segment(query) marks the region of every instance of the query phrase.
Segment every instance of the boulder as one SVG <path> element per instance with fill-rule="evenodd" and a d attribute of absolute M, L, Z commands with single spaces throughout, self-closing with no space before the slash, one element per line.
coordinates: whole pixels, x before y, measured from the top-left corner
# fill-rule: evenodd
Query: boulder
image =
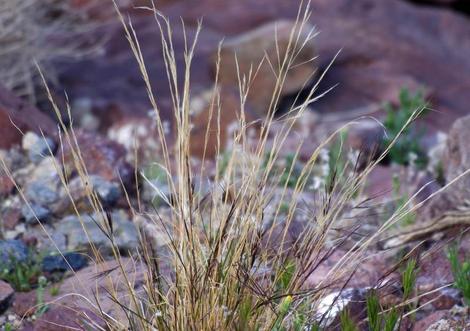
<path fill-rule="evenodd" d="M 313 26 L 307 24 L 303 26 L 290 20 L 279 20 L 264 25 L 240 35 L 226 40 L 223 44 L 220 55 L 220 61 L 219 82 L 224 85 L 238 87 L 239 77 L 249 77 L 251 69 L 254 78 L 251 83 L 248 99 L 258 113 L 262 115 L 268 114 L 272 97 L 276 88 L 278 71 L 273 71 L 273 67 L 280 68 L 285 58 L 294 53 L 298 53 L 294 59 L 281 90 L 281 97 L 297 92 L 308 84 L 318 69 L 313 61 L 316 55 L 316 51 L 312 37 Z M 215 64 L 217 59 L 217 51 L 213 56 Z M 296 44 L 297 33 L 300 36 Z M 290 37 L 293 32 L 295 37 Z"/>
<path fill-rule="evenodd" d="M 217 156 L 218 139 L 220 139 L 220 151 L 223 152 L 233 139 L 232 139 L 235 132 L 239 127 L 241 115 L 241 104 L 239 95 L 236 89 L 228 87 L 220 87 L 215 92 L 216 98 L 213 97 L 214 93 L 213 88 L 200 93 L 192 100 L 191 107 L 191 121 L 190 152 L 194 157 L 202 158 L 205 150 L 205 158 L 211 158 Z M 250 104 L 246 104 L 243 109 L 245 121 L 248 125 L 247 130 L 251 132 L 251 137 L 256 138 L 259 126 L 259 123 L 255 122 L 259 117 L 257 113 L 251 108 Z M 217 103 L 220 102 L 220 119 Z"/>
<path fill-rule="evenodd" d="M 470 148 L 468 144 L 470 140 L 470 132 L 468 129 L 470 125 L 470 115 L 457 119 L 450 129 L 447 140 L 447 144 L 444 150 L 443 156 L 441 160 L 444 174 L 445 181 L 449 183 L 465 172 L 470 169 Z M 424 209 L 422 214 L 424 219 L 434 219 L 438 218 L 448 211 L 454 211 L 460 207 L 464 206 L 470 195 L 470 173 L 455 182 L 445 191 L 430 202 L 428 206 Z"/>
<path fill-rule="evenodd" d="M 115 299 L 121 304 L 129 304 L 129 290 L 128 286 L 132 286 L 137 293 L 142 293 L 146 275 L 146 266 L 131 259 L 121 258 L 125 278 L 116 261 L 109 261 L 87 267 L 77 272 L 72 276 L 62 281 L 58 289 L 58 296 L 52 296 L 49 288 L 44 291 L 44 301 L 50 303 L 48 311 L 40 317 L 33 326 L 33 330 L 55 330 L 74 329 L 85 330 L 90 329 L 90 322 L 96 323 L 106 329 L 99 312 L 95 309 L 96 305 L 95 299 L 99 301 L 99 306 L 102 312 L 116 319 L 123 326 L 117 329 L 126 329 L 127 319 L 126 312 L 110 297 L 110 293 L 116 295 Z M 20 293 L 22 297 L 22 302 L 14 303 L 14 311 L 20 316 L 29 315 L 37 304 L 37 295 L 35 291 L 27 293 Z"/>
<path fill-rule="evenodd" d="M 106 322 L 94 312 L 92 310 L 81 307 L 74 307 L 74 308 L 63 306 L 54 306 L 53 308 L 48 310 L 34 322 L 33 331 L 52 331 L 75 330 L 100 329 L 106 329 Z"/>
<path fill-rule="evenodd" d="M 24 101 L 5 88 L 0 85 L 0 128 L 2 136 L 0 140 L 0 149 L 8 149 L 16 144 L 21 144 L 23 134 L 22 132 L 32 131 L 40 134 L 41 130 L 48 135 L 53 135 L 56 130 L 56 126 L 53 120 L 33 106 Z"/>

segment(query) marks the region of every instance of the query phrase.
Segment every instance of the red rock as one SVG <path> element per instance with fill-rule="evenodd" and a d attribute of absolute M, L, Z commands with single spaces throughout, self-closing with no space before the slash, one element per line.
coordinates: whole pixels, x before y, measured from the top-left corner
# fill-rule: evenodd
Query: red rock
<path fill-rule="evenodd" d="M 64 297 L 56 298 L 53 307 L 61 307 L 78 308 L 83 311 L 82 307 L 87 309 L 91 309 L 89 303 L 83 297 L 90 298 L 94 304 L 96 296 L 100 302 L 100 308 L 105 312 L 115 318 L 121 323 L 125 324 L 127 321 L 125 312 L 109 297 L 109 292 L 114 285 L 112 293 L 116 293 L 117 299 L 122 303 L 128 302 L 129 296 L 128 289 L 123 276 L 117 267 L 117 263 L 113 261 L 109 261 L 98 265 L 94 265 L 80 270 L 73 276 L 63 281 L 60 285 L 59 294 Z M 130 259 L 123 258 L 122 262 L 127 278 L 131 284 L 134 284 L 136 290 L 140 290 L 145 281 L 146 270 L 144 265 Z M 48 292 L 45 295 L 45 301 L 53 299 Z M 71 293 L 80 295 L 65 295 Z M 96 276 L 102 274 L 101 278 Z M 108 273 L 104 271 L 112 271 Z"/>
<path fill-rule="evenodd" d="M 335 0 L 313 0 L 310 23 L 318 27 L 320 33 L 314 41 L 317 47 L 320 68 L 324 69 L 338 50 L 342 51 L 320 86 L 321 91 L 338 83 L 341 85 L 313 105 L 321 112 L 344 111 L 360 109 L 372 105 L 380 105 L 385 101 L 394 101 L 401 87 L 427 87 L 433 92 L 433 107 L 443 113 L 428 117 L 426 121 L 435 128 L 446 129 L 458 117 L 468 112 L 468 91 L 470 87 L 470 58 L 464 55 L 470 52 L 470 29 L 466 17 L 450 11 L 416 6 L 405 1 Z M 140 74 L 123 35 L 122 27 L 117 23 L 109 26 L 111 37 L 106 45 L 102 56 L 62 65 L 59 69 L 62 84 L 60 90 L 66 89 L 72 101 L 85 96 L 93 99 L 93 109 L 112 122 L 116 117 L 107 116 L 110 104 L 117 104 L 123 118 L 136 115 L 145 116 L 150 108 Z M 204 25 L 194 59 L 192 88 L 205 89 L 214 84 L 209 74 L 212 65 L 210 57 L 223 37 L 232 37 L 274 20 L 295 18 L 298 8 L 289 0 L 199 0 L 197 6 L 188 5 L 186 1 L 170 1 L 161 10 L 176 22 L 181 16 L 185 21 L 189 39 L 194 36 L 197 20 L 204 16 Z M 156 28 L 152 15 L 142 16 L 140 10 L 130 10 L 141 43 L 151 80 L 158 95 L 158 101 L 161 106 L 169 100 L 168 84 L 164 78 L 166 74 L 162 60 L 160 42 L 155 42 Z M 184 48 L 183 30 L 175 23 L 173 27 L 175 52 L 181 55 Z M 166 119 L 171 119 L 171 107 L 164 106 L 161 115 Z M 182 57 L 177 57 L 178 64 L 183 65 Z M 97 84 L 103 81 L 107 84 Z"/>
<path fill-rule="evenodd" d="M 15 294 L 12 305 L 12 311 L 16 314 L 21 317 L 28 317 L 34 314 L 36 310 L 37 299 L 37 295 L 35 291 L 31 291 L 29 292 L 19 292 Z"/>
<path fill-rule="evenodd" d="M 13 190 L 15 186 L 14 187 L 14 183 L 11 180 L 7 175 L 0 175 L 0 196 L 6 196 L 10 194 Z"/>
<path fill-rule="evenodd" d="M 126 151 L 124 147 L 117 143 L 97 134 L 88 133 L 81 131 L 76 131 L 77 142 L 80 149 L 83 160 L 89 175 L 98 175 L 107 180 L 120 182 L 119 177 L 121 177 L 124 183 L 129 185 L 132 180 L 133 174 L 132 167 L 125 161 L 126 155 Z M 73 150 L 67 142 L 64 142 L 64 146 L 60 150 L 57 159 L 64 162 L 64 169 L 67 176 L 73 176 L 77 172 L 73 154 Z"/>
<path fill-rule="evenodd" d="M 415 331 L 424 331 L 428 330 L 428 328 L 436 322 L 442 319 L 447 313 L 447 311 L 446 311 L 440 310 L 442 311 L 436 311 L 427 316 L 415 323 L 412 330 Z"/>
<path fill-rule="evenodd" d="M 3 225 L 6 231 L 7 230 L 13 230 L 19 223 L 22 216 L 21 210 L 13 208 L 14 209 L 8 209 L 3 213 L 2 217 L 3 221 Z"/>
<path fill-rule="evenodd" d="M 424 296 L 419 300 L 424 303 L 433 301 L 431 304 L 434 309 L 439 310 L 443 310 L 450 309 L 461 302 L 460 294 L 458 289 L 453 288 L 445 288 L 433 293 Z"/>
<path fill-rule="evenodd" d="M 348 284 L 348 288 L 350 286 L 358 288 L 363 288 L 377 285 L 377 282 L 385 275 L 386 275 L 389 269 L 393 264 L 387 256 L 376 254 L 370 256 L 358 265 L 350 265 L 351 268 L 358 267 Z M 321 281 L 324 285 L 329 284 L 326 278 L 328 273 L 340 260 L 345 255 L 346 251 L 337 250 L 328 258 L 322 263 L 319 266 L 310 276 L 307 281 L 308 286 L 318 285 Z M 343 285 L 341 282 L 332 283 L 333 288 L 339 288 Z M 347 272 L 344 276 L 345 281 L 350 273 Z M 394 275 L 393 273 L 390 277 Z"/>
<path fill-rule="evenodd" d="M 218 114 L 217 107 L 214 107 L 210 118 L 212 90 L 207 91 L 203 93 L 197 98 L 197 102 L 193 102 L 191 121 L 193 126 L 191 130 L 191 142 L 190 149 L 192 155 L 201 158 L 203 157 L 205 145 L 207 145 L 205 156 L 212 159 L 217 153 L 217 149 L 218 137 L 220 140 L 220 150 L 223 152 L 227 144 L 233 136 L 241 115 L 239 94 L 231 88 L 224 87 L 219 90 L 220 102 L 220 128 L 218 126 Z M 259 117 L 257 113 L 251 109 L 250 105 L 246 104 L 244 110 L 245 119 L 246 123 L 251 123 L 248 130 L 252 130 L 254 139 L 256 139 L 259 125 L 255 122 Z M 206 134 L 209 126 L 209 131 L 206 144 Z M 220 137 L 216 132 L 220 129 Z"/>
<path fill-rule="evenodd" d="M 41 129 L 46 135 L 52 135 L 55 131 L 55 125 L 52 119 L 51 119 L 33 106 L 27 103 L 0 85 L 0 127 L 1 133 L 0 148 L 7 149 L 16 144 L 20 144 L 22 139 L 22 133 L 18 130 L 19 128 L 22 132 L 33 131 L 39 134 Z"/>
<path fill-rule="evenodd" d="M 1 280 L 0 281 L 0 313 L 3 313 L 9 307 L 11 299 L 14 293 L 14 291 L 12 287 L 7 283 Z"/>
<path fill-rule="evenodd" d="M 106 323 L 91 310 L 80 307 L 73 308 L 62 306 L 52 306 L 45 314 L 38 318 L 34 324 L 33 329 L 35 331 L 52 331 L 75 330 L 79 330 L 98 329 L 98 325 L 101 328 L 106 328 Z"/>
<path fill-rule="evenodd" d="M 313 79 L 317 68 L 312 60 L 316 55 L 314 44 L 315 39 L 308 39 L 310 34 L 313 30 L 313 26 L 307 24 L 301 28 L 295 21 L 282 20 L 269 23 L 238 36 L 225 40 L 220 51 L 219 83 L 238 88 L 239 77 L 249 77 L 250 71 L 258 71 L 251 82 L 248 99 L 258 113 L 265 116 L 268 112 L 277 82 L 276 76 L 280 73 L 272 70 L 280 67 L 288 51 L 298 54 L 292 62 L 292 69 L 288 71 L 284 84 L 281 90 L 281 97 L 298 92 Z M 294 47 L 291 38 L 291 33 L 295 33 L 294 38 L 299 38 L 298 46 Z M 213 61 L 215 67 L 218 52 L 217 49 L 213 56 Z M 216 72 L 216 68 L 214 67 L 212 72 Z"/>

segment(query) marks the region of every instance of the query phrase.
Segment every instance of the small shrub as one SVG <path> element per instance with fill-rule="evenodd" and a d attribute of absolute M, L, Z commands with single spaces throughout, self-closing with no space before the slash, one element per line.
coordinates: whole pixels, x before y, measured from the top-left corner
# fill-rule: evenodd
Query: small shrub
<path fill-rule="evenodd" d="M 7 282 L 17 291 L 29 291 L 37 286 L 38 279 L 41 274 L 41 266 L 39 262 L 40 261 L 39 257 L 35 254 L 29 254 L 29 255 L 26 261 L 17 261 L 14 257 L 10 257 L 9 261 L 0 262 L 0 279 L 1 279 Z M 12 265 L 16 266 L 14 268 L 8 267 Z"/>
<path fill-rule="evenodd" d="M 419 142 L 422 132 L 417 132 L 413 122 L 425 110 L 426 104 L 422 92 L 411 95 L 407 89 L 403 88 L 400 92 L 399 98 L 400 104 L 398 107 L 394 107 L 390 104 L 385 104 L 386 116 L 384 123 L 387 135 L 384 139 L 385 146 L 389 146 L 397 136 L 399 136 L 389 151 L 388 156 L 392 162 L 402 165 L 406 165 L 413 163 L 419 168 L 424 168 L 428 162 L 427 157 L 422 147 Z"/>

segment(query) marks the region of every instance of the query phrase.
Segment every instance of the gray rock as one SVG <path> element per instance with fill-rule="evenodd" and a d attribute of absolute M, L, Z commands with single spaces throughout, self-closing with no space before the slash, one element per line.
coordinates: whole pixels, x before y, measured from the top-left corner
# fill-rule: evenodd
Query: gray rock
<path fill-rule="evenodd" d="M 0 240 L 0 257 L 1 267 L 4 269 L 10 269 L 14 268 L 15 264 L 25 262 L 28 260 L 28 255 L 29 255 L 27 246 L 23 242 L 19 240 Z"/>
<path fill-rule="evenodd" d="M 50 255 L 43 258 L 42 265 L 42 270 L 46 272 L 64 272 L 70 270 L 70 266 L 73 271 L 77 271 L 83 268 L 88 264 L 88 260 L 86 256 L 82 254 L 73 252 L 69 252 L 62 255 Z"/>
<path fill-rule="evenodd" d="M 102 200 L 106 204 L 112 204 L 116 202 L 121 196 L 121 191 L 120 186 L 116 183 L 108 181 L 103 178 L 99 176 L 90 176 L 94 190 L 96 191 Z"/>
<path fill-rule="evenodd" d="M 22 145 L 24 150 L 28 151 L 28 156 L 30 160 L 34 163 L 38 163 L 45 157 L 50 155 L 52 150 L 54 153 L 56 146 L 55 142 L 51 139 L 47 137 L 43 137 L 36 134 L 32 132 L 28 132 L 23 138 Z"/>
<path fill-rule="evenodd" d="M 70 215 L 58 222 L 55 230 L 57 234 L 62 235 L 66 238 L 66 249 L 70 251 L 87 250 L 89 251 L 92 244 L 96 246 L 102 252 L 110 253 L 112 244 L 108 237 L 109 229 L 101 214 L 92 214 L 82 215 L 81 221 L 77 216 Z M 113 226 L 113 232 L 114 242 L 121 251 L 126 252 L 135 249 L 139 243 L 137 230 L 133 223 L 127 218 L 127 214 L 122 211 L 118 211 L 111 214 L 111 218 Z M 86 232 L 82 229 L 85 228 Z"/>
<path fill-rule="evenodd" d="M 49 209 L 46 208 L 40 205 L 34 203 L 30 203 L 29 206 L 25 204 L 22 208 L 22 215 L 24 216 L 26 223 L 31 224 L 37 222 L 37 220 L 44 222 L 48 221 L 52 215 Z"/>
<path fill-rule="evenodd" d="M 25 194 L 28 200 L 42 206 L 47 206 L 52 203 L 54 203 L 58 198 L 58 193 L 54 190 L 49 187 L 46 183 L 40 181 L 36 181 L 28 185 L 26 189 Z"/>

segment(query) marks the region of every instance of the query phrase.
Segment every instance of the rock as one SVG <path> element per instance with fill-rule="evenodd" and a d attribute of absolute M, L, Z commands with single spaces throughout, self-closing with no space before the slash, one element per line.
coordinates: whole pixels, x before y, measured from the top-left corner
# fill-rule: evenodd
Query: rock
<path fill-rule="evenodd" d="M 34 314 L 37 308 L 37 295 L 36 291 L 31 291 L 29 292 L 19 292 L 15 294 L 12 305 L 12 311 L 17 315 L 21 317 L 21 318 L 28 317 Z"/>
<path fill-rule="evenodd" d="M 50 255 L 43 258 L 42 265 L 42 270 L 45 272 L 64 272 L 70 270 L 70 266 L 73 271 L 77 271 L 85 267 L 88 263 L 86 256 L 78 253 L 71 252 L 69 253 L 64 253 L 62 257 L 62 255 Z"/>
<path fill-rule="evenodd" d="M 335 289 L 342 286 L 342 281 L 346 281 L 353 269 L 355 270 L 354 276 L 348 281 L 348 286 L 359 288 L 375 287 L 385 274 L 387 275 L 390 267 L 393 263 L 393 256 L 384 254 L 374 254 L 369 256 L 357 265 L 349 266 L 351 268 L 350 272 L 346 272 L 341 282 L 340 280 L 330 285 L 330 279 L 327 278 L 329 273 L 335 265 L 343 259 L 347 251 L 337 249 L 316 267 L 307 280 L 306 284 L 310 287 L 321 285 L 327 285 Z M 391 274 L 389 278 L 393 278 L 395 274 Z M 345 272 L 347 266 L 342 267 Z"/>
<path fill-rule="evenodd" d="M 90 203 L 90 190 L 94 190 L 100 198 L 104 208 L 108 208 L 114 205 L 122 196 L 122 190 L 119 183 L 106 180 L 100 176 L 92 175 L 89 178 L 89 183 L 84 183 L 81 177 L 76 177 L 69 182 L 67 188 L 60 187 L 60 199 L 55 203 L 51 205 L 51 210 L 57 215 L 75 214 L 75 207 L 79 212 L 84 213 L 96 211 Z"/>
<path fill-rule="evenodd" d="M 432 306 L 435 310 L 445 310 L 450 309 L 461 302 L 461 295 L 458 289 L 454 288 L 443 288 L 438 291 L 431 294 L 425 295 L 419 300 L 424 303 L 430 302 Z"/>
<path fill-rule="evenodd" d="M 470 122 L 470 116 L 465 116 L 455 121 L 448 135 L 447 142 L 442 161 L 443 173 L 446 182 L 449 183 L 470 168 L 470 148 L 468 148 L 468 143 L 470 136 L 468 129 Z M 434 219 L 442 216 L 445 212 L 455 210 L 465 205 L 468 198 L 470 182 L 470 174 L 453 183 L 451 187 L 431 201 L 427 207 L 423 210 L 422 214 L 424 219 Z"/>
<path fill-rule="evenodd" d="M 452 331 L 467 330 L 470 325 L 470 313 L 468 307 L 455 306 L 449 310 L 443 310 L 437 311 L 424 318 L 415 324 L 413 331 Z"/>
<path fill-rule="evenodd" d="M 54 141 L 48 137 L 44 137 L 40 136 L 33 132 L 27 132 L 23 138 L 22 145 L 23 149 L 27 151 L 29 158 L 33 163 L 37 163 L 41 161 L 45 157 L 50 155 L 50 154 L 55 152 L 56 146 Z"/>
<path fill-rule="evenodd" d="M 95 304 L 95 297 L 99 300 L 101 310 L 114 318 L 121 323 L 127 324 L 126 313 L 110 297 L 110 292 L 116 295 L 116 300 L 125 305 L 129 303 L 129 292 L 128 285 L 133 286 L 135 291 L 142 293 L 146 275 L 146 268 L 144 264 L 131 259 L 122 258 L 121 261 L 126 277 L 122 274 L 116 261 L 105 262 L 97 265 L 93 265 L 79 271 L 74 275 L 64 280 L 60 285 L 59 291 L 60 297 L 54 298 L 54 302 L 50 304 L 51 310 L 55 307 L 61 307 L 74 308 L 79 307 L 91 309 L 90 302 L 86 301 L 83 297 L 91 300 L 91 304 Z M 47 292 L 45 300 L 47 303 L 52 299 Z M 65 295 L 73 293 L 77 295 Z M 125 326 L 119 329 L 127 329 Z"/>
<path fill-rule="evenodd" d="M 53 157 L 49 156 L 42 159 L 41 162 L 34 166 L 34 168 L 30 176 L 35 180 L 40 180 L 44 182 L 54 182 L 58 177 L 56 165 L 60 167 L 60 162 Z"/>
<path fill-rule="evenodd" d="M 133 171 L 131 166 L 125 161 L 126 157 L 126 151 L 123 146 L 102 136 L 82 131 L 76 131 L 77 143 L 80 149 L 83 162 L 89 175 L 97 175 L 108 181 L 114 181 L 120 184 L 120 177 L 124 184 L 130 184 L 133 179 Z M 57 158 L 64 161 L 64 171 L 67 177 L 75 176 L 77 172 L 73 154 L 73 150 L 68 143 L 64 143 L 64 145 L 61 149 Z"/>
<path fill-rule="evenodd" d="M 444 287 L 454 281 L 449 262 L 444 249 L 440 249 L 439 251 L 432 252 L 420 261 L 419 270 L 416 281 L 417 294 L 420 295 L 420 304 L 424 307 L 420 310 L 426 311 L 427 310 L 444 310 L 449 309 L 461 302 L 461 294 L 457 289 L 450 287 Z M 461 249 L 461 253 L 466 250 Z"/>
<path fill-rule="evenodd" d="M 114 204 L 121 196 L 121 188 L 117 183 L 108 181 L 98 176 L 91 176 L 90 178 L 93 188 L 101 199 L 104 204 L 108 206 Z"/>
<path fill-rule="evenodd" d="M 21 211 L 26 223 L 29 224 L 35 224 L 37 221 L 42 222 L 47 222 L 50 218 L 52 215 L 50 210 L 40 205 L 34 203 L 30 203 L 29 205 L 25 204 L 22 208 Z"/>
<path fill-rule="evenodd" d="M 77 216 L 68 216 L 64 218 L 57 223 L 55 231 L 57 235 L 63 235 L 66 239 L 66 250 L 71 251 L 90 250 L 90 244 L 94 245 L 105 254 L 111 252 L 111 244 L 105 233 L 101 229 L 108 229 L 104 223 L 102 215 L 95 214 L 87 215 L 86 214 L 81 216 L 82 224 Z M 126 253 L 133 250 L 139 245 L 138 234 L 134 224 L 128 218 L 125 212 L 121 211 L 116 211 L 110 214 L 113 226 L 113 231 L 116 245 L 122 252 Z M 86 229 L 87 233 L 84 232 L 83 227 Z"/>
<path fill-rule="evenodd" d="M 379 106 L 385 101 L 394 101 L 403 85 L 413 89 L 425 86 L 432 91 L 432 106 L 444 114 L 426 117 L 425 121 L 434 129 L 447 130 L 454 120 L 468 112 L 468 97 L 466 92 L 470 89 L 470 59 L 466 56 L 470 51 L 470 28 L 466 17 L 456 12 L 416 6 L 405 1 L 335 0 L 313 0 L 311 5 L 312 13 L 309 22 L 317 27 L 320 32 L 314 41 L 319 56 L 317 65 L 323 72 L 336 53 L 342 51 L 318 88 L 322 92 L 339 83 L 340 87 L 327 94 L 314 104 L 319 113 L 344 112 L 353 113 L 357 110 L 366 109 L 371 105 Z M 67 90 L 71 100 L 87 97 L 93 101 L 91 107 L 101 121 L 103 130 L 115 123 L 131 117 L 146 117 L 149 107 L 145 86 L 125 39 L 120 24 L 109 24 L 112 37 L 104 46 L 105 51 L 97 57 L 64 63 L 57 67 L 61 82 L 60 91 Z M 193 38 L 199 18 L 204 17 L 204 27 L 198 39 L 192 69 L 192 90 L 210 88 L 214 83 L 209 74 L 213 61 L 210 55 L 214 53 L 220 40 L 246 33 L 266 23 L 283 19 L 295 19 L 299 7 L 288 0 L 249 0 L 239 1 L 199 0 L 197 6 L 192 6 L 184 1 L 170 1 L 170 5 L 158 8 L 175 21 L 184 18 L 188 38 Z M 155 20 L 149 11 L 136 9 L 129 11 L 141 43 L 144 58 L 149 59 L 146 64 L 152 82 L 159 97 L 157 101 L 161 107 L 163 120 L 171 120 L 173 116 L 169 94 L 165 67 L 161 58 L 161 43 L 155 41 Z M 172 28 L 175 53 L 181 55 L 184 49 L 184 34 L 179 25 L 175 23 Z M 183 56 L 177 56 L 179 69 L 184 65 Z M 106 84 L 97 84 L 105 79 Z"/>
<path fill-rule="evenodd" d="M 6 210 L 1 212 L 2 216 L 0 218 L 3 226 L 5 230 L 10 231 L 14 229 L 19 223 L 22 216 L 21 210 L 19 209 L 13 208 L 9 208 Z"/>
<path fill-rule="evenodd" d="M 415 331 L 426 331 L 428 328 L 430 326 L 442 318 L 446 315 L 446 311 L 440 310 L 442 311 L 437 311 L 433 312 L 415 323 L 412 330 Z"/>
<path fill-rule="evenodd" d="M 132 118 L 117 122 L 109 129 L 107 134 L 109 138 L 125 147 L 127 151 L 127 161 L 131 164 L 135 164 L 135 156 L 136 154 L 139 165 L 145 166 L 153 162 L 158 161 L 157 157 L 162 154 L 156 126 L 156 118 L 150 117 L 136 118 Z M 163 124 L 166 130 L 165 134 L 169 137 L 170 122 L 167 122 Z"/>
<path fill-rule="evenodd" d="M 470 168 L 470 148 L 468 148 L 468 142 L 470 138 L 470 134 L 468 131 L 468 127 L 470 124 L 470 115 L 458 119 L 454 123 L 448 135 L 447 142 L 447 147 L 444 153 L 444 159 L 445 161 L 443 165 L 445 178 L 447 182 L 451 181 L 462 173 Z M 467 187 L 470 182 L 469 176 L 458 183 L 459 187 Z"/>
<path fill-rule="evenodd" d="M 0 281 L 0 314 L 3 314 L 4 311 L 8 309 L 11 300 L 13 296 L 14 292 L 13 288 L 7 283 L 1 280 Z"/>
<path fill-rule="evenodd" d="M 28 201 L 35 203 L 41 206 L 48 206 L 56 202 L 59 197 L 57 191 L 47 186 L 48 183 L 40 181 L 34 181 L 28 185 L 25 191 L 25 195 Z"/>
<path fill-rule="evenodd" d="M 94 312 L 92 310 L 81 307 L 54 306 L 50 309 L 49 309 L 41 316 L 36 320 L 33 326 L 33 331 L 52 331 L 75 330 L 100 329 L 106 329 L 106 322 Z"/>
<path fill-rule="evenodd" d="M 242 35 L 224 40 L 220 55 L 220 61 L 219 82 L 223 85 L 238 87 L 239 77 L 249 77 L 251 69 L 257 74 L 252 81 L 248 99 L 258 113 L 264 116 L 268 113 L 272 97 L 275 89 L 277 72 L 273 72 L 273 68 L 279 68 L 288 52 L 298 52 L 298 56 L 293 60 L 292 69 L 287 74 L 285 82 L 282 88 L 281 97 L 300 91 L 313 78 L 317 68 L 313 61 L 316 55 L 316 50 L 314 46 L 314 42 L 309 34 L 313 31 L 313 26 L 307 24 L 302 27 L 292 21 L 280 20 L 263 25 Z M 293 30 L 297 35 L 302 28 L 297 47 L 292 43 L 289 50 L 289 40 Z M 214 63 L 216 63 L 217 53 L 214 53 Z M 237 57 L 239 71 L 238 73 L 236 57 Z"/>
<path fill-rule="evenodd" d="M 194 98 L 191 104 L 191 122 L 192 126 L 191 133 L 191 142 L 190 147 L 191 155 L 200 158 L 204 156 L 205 149 L 205 157 L 209 159 L 214 158 L 217 154 L 218 137 L 220 140 L 220 151 L 223 152 L 230 143 L 239 125 L 239 119 L 241 115 L 239 94 L 233 88 L 227 87 L 222 87 L 216 90 L 217 98 L 213 99 L 220 101 L 220 128 L 219 122 L 217 106 L 212 105 L 213 90 L 206 90 Z M 244 108 L 245 122 L 249 124 L 248 128 L 251 132 L 251 138 L 256 139 L 259 123 L 253 123 L 260 117 L 251 109 L 248 103 Z M 256 147 L 256 141 L 251 145 Z M 220 136 L 217 135 L 220 130 Z M 206 135 L 208 133 L 206 140 Z"/>
<path fill-rule="evenodd" d="M 15 187 L 15 186 L 12 180 L 6 175 L 0 175 L 0 197 L 3 197 L 8 195 L 12 192 Z"/>
<path fill-rule="evenodd" d="M 6 269 L 10 269 L 14 268 L 16 263 L 22 263 L 27 262 L 29 253 L 27 247 L 22 241 L 18 240 L 0 240 L 0 260 L 2 263 L 2 267 Z"/>
<path fill-rule="evenodd" d="M 385 146 L 383 146 L 383 140 L 385 136 L 385 129 L 380 122 L 373 120 L 361 120 L 348 127 L 348 132 L 346 145 L 353 150 L 359 152 L 358 164 L 361 169 L 371 162 L 375 161 L 379 157 L 383 151 Z M 354 163 L 357 160 L 353 160 Z"/>
<path fill-rule="evenodd" d="M 340 316 L 342 312 L 347 310 L 349 315 L 354 321 L 358 322 L 365 318 L 366 309 L 365 302 L 368 289 L 347 288 L 339 292 L 334 292 L 321 299 L 317 311 L 316 320 L 320 322 L 320 325 L 324 328 L 332 329 L 333 330 L 340 325 Z"/>
<path fill-rule="evenodd" d="M 38 133 L 42 130 L 46 135 L 53 135 L 55 131 L 55 125 L 52 119 L 51 119 L 37 109 L 16 96 L 2 86 L 0 86 L 0 128 L 2 128 L 2 138 L 0 141 L 0 149 L 7 149 L 22 142 L 22 135 L 21 131 L 25 132 L 30 131 Z"/>

